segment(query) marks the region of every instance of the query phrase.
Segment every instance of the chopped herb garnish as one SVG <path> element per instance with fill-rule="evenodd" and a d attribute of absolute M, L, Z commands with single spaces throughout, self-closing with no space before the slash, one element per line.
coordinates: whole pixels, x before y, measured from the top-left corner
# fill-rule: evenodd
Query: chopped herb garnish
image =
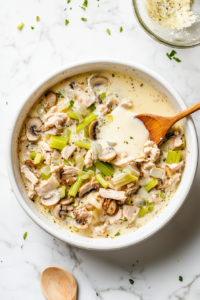
<path fill-rule="evenodd" d="M 130 284 L 132 284 L 133 286 L 134 283 L 135 282 L 131 279 L 129 279 Z"/>
<path fill-rule="evenodd" d="M 32 31 L 34 28 L 32 25 L 31 27 Z"/>
<path fill-rule="evenodd" d="M 23 246 L 22 244 L 21 248 L 23 249 L 24 244 Z"/>
<path fill-rule="evenodd" d="M 67 3 L 70 3 L 71 0 L 67 0 Z"/>
<path fill-rule="evenodd" d="M 65 19 L 65 25 L 67 26 L 69 24 L 69 20 Z"/>
<path fill-rule="evenodd" d="M 84 0 L 83 6 L 87 7 L 88 1 L 86 0 Z"/>
<path fill-rule="evenodd" d="M 81 8 L 84 10 L 85 10 L 85 7 L 82 6 Z"/>
<path fill-rule="evenodd" d="M 74 101 L 72 100 L 70 100 L 70 107 L 73 107 L 74 103 Z"/>
<path fill-rule="evenodd" d="M 120 232 L 118 232 L 114 235 L 117 236 L 121 235 L 120 234 Z"/>
<path fill-rule="evenodd" d="M 65 217 L 71 218 L 73 217 L 67 214 L 65 214 Z"/>
<path fill-rule="evenodd" d="M 82 21 L 87 22 L 87 19 L 85 18 L 81 18 Z"/>
<path fill-rule="evenodd" d="M 29 145 L 28 143 L 26 146 L 27 150 L 29 146 Z"/>
<path fill-rule="evenodd" d="M 70 10 L 72 10 L 72 7 L 70 7 Z"/>
<path fill-rule="evenodd" d="M 111 34 L 111 33 L 109 29 L 107 29 L 106 31 L 110 36 Z"/>
<path fill-rule="evenodd" d="M 6 102 L 6 105 L 8 105 L 8 102 Z"/>
<path fill-rule="evenodd" d="M 180 62 L 182 61 L 178 58 L 174 57 L 173 58 L 176 62 Z"/>
<path fill-rule="evenodd" d="M 27 236 L 27 232 L 25 232 L 23 236 L 24 241 L 25 240 Z"/>
<path fill-rule="evenodd" d="M 112 77 L 115 77 L 115 74 L 112 74 Z"/>
<path fill-rule="evenodd" d="M 124 143 L 128 144 L 127 140 L 126 142 L 125 140 Z"/>
<path fill-rule="evenodd" d="M 50 209 L 48 212 L 51 216 L 52 214 L 51 210 Z"/>
<path fill-rule="evenodd" d="M 172 50 L 170 54 L 171 58 L 172 57 L 178 53 L 174 50 Z"/>
<path fill-rule="evenodd" d="M 96 295 L 99 296 L 99 295 L 96 291 Z"/>
<path fill-rule="evenodd" d="M 72 201 L 71 206 L 73 206 L 75 209 L 75 204 L 74 206 L 75 200 L 73 200 L 73 203 Z"/>
<path fill-rule="evenodd" d="M 183 282 L 181 281 L 183 281 L 183 277 L 181 276 L 179 276 L 179 281 Z"/>
<path fill-rule="evenodd" d="M 143 84 L 144 83 L 140 84 L 140 87 L 144 86 L 143 85 Z"/>
<path fill-rule="evenodd" d="M 24 24 L 23 22 L 16 27 L 20 30 L 23 28 Z"/>
<path fill-rule="evenodd" d="M 40 18 L 39 16 L 36 16 L 36 20 L 37 22 L 41 19 Z"/>
<path fill-rule="evenodd" d="M 102 93 L 100 95 L 101 100 L 104 100 L 106 97 L 106 92 Z"/>
<path fill-rule="evenodd" d="M 66 8 L 63 10 L 66 11 Z"/>
<path fill-rule="evenodd" d="M 131 135 L 130 138 L 130 139 L 134 139 Z"/>
<path fill-rule="evenodd" d="M 60 92 L 56 92 L 56 95 L 60 98 L 64 98 L 63 94 Z"/>
<path fill-rule="evenodd" d="M 88 93 L 87 89 L 86 91 L 85 89 L 85 93 Z"/>
<path fill-rule="evenodd" d="M 123 30 L 122 26 L 121 28 L 120 26 L 120 32 L 124 31 Z"/>

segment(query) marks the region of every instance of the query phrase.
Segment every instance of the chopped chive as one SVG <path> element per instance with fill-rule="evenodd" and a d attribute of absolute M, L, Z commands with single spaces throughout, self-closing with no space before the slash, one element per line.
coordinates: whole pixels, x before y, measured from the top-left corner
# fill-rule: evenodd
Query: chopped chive
<path fill-rule="evenodd" d="M 99 295 L 96 291 L 96 295 L 99 296 Z"/>
<path fill-rule="evenodd" d="M 23 28 L 24 24 L 23 22 L 16 27 L 20 30 Z"/>
<path fill-rule="evenodd" d="M 65 25 L 67 26 L 69 24 L 69 20 L 65 19 Z"/>
<path fill-rule="evenodd" d="M 172 57 L 178 53 L 174 50 L 172 50 L 170 54 L 171 58 Z"/>
<path fill-rule="evenodd" d="M 72 10 L 72 7 L 70 7 L 70 10 Z"/>
<path fill-rule="evenodd" d="M 36 16 L 36 20 L 37 22 L 41 19 L 40 18 L 39 16 Z"/>
<path fill-rule="evenodd" d="M 93 103 L 89 108 L 90 112 L 94 112 L 92 111 L 96 110 L 96 107 Z"/>
<path fill-rule="evenodd" d="M 133 286 L 134 283 L 135 282 L 131 279 L 129 279 L 130 284 L 132 284 Z"/>
<path fill-rule="evenodd" d="M 88 1 L 86 0 L 84 0 L 83 6 L 87 7 Z"/>
<path fill-rule="evenodd" d="M 23 236 L 24 241 L 25 240 L 27 236 L 27 232 L 25 232 Z"/>
<path fill-rule="evenodd" d="M 111 33 L 109 29 L 107 29 L 106 31 L 110 36 L 111 34 Z"/>
<path fill-rule="evenodd" d="M 82 21 L 87 22 L 87 19 L 85 18 L 81 18 Z"/>
<path fill-rule="evenodd" d="M 71 0 L 67 0 L 67 3 L 70 3 Z"/>
<path fill-rule="evenodd" d="M 181 281 L 183 281 L 183 277 L 181 276 L 179 276 L 179 281 L 183 282 Z"/>
<path fill-rule="evenodd" d="M 120 234 L 120 232 L 118 232 L 114 235 L 117 236 L 121 235 Z"/>
<path fill-rule="evenodd" d="M 178 58 L 174 57 L 173 58 L 174 60 L 179 63 L 180 62 L 182 61 Z"/>
<path fill-rule="evenodd" d="M 130 139 L 134 139 L 131 135 L 130 138 Z"/>
<path fill-rule="evenodd" d="M 71 218 L 73 217 L 67 214 L 66 214 L 63 216 L 70 218 Z"/>
<path fill-rule="evenodd" d="M 27 150 L 29 146 L 29 145 L 28 143 L 26 146 Z"/>
<path fill-rule="evenodd" d="M 124 31 L 123 30 L 122 26 L 121 28 L 120 26 L 120 32 Z"/>
<path fill-rule="evenodd" d="M 85 7 L 82 6 L 81 8 L 84 10 L 85 10 Z"/>
<path fill-rule="evenodd" d="M 74 101 L 72 100 L 70 100 L 70 107 L 73 107 L 74 103 Z"/>
<path fill-rule="evenodd" d="M 32 25 L 31 27 L 32 31 L 34 28 Z"/>
<path fill-rule="evenodd" d="M 140 84 L 140 87 L 144 86 L 143 85 L 143 84 L 144 83 Z"/>

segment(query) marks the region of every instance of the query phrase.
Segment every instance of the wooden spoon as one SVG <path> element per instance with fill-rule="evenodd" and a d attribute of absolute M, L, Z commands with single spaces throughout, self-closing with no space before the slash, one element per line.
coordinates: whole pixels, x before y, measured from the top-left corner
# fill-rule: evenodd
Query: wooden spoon
<path fill-rule="evenodd" d="M 149 132 L 150 136 L 150 140 L 156 143 L 157 146 L 162 142 L 166 134 L 172 125 L 173 125 L 178 121 L 183 118 L 200 109 L 200 101 L 189 108 L 174 116 L 170 117 L 164 117 L 148 114 L 142 114 L 135 116 L 137 118 L 142 121 Z"/>
<path fill-rule="evenodd" d="M 65 270 L 61 268 L 53 267 L 49 267 L 42 272 L 40 280 L 40 283 L 42 291 L 47 300 L 76 300 L 77 296 L 77 284 L 74 278 L 70 273 Z"/>

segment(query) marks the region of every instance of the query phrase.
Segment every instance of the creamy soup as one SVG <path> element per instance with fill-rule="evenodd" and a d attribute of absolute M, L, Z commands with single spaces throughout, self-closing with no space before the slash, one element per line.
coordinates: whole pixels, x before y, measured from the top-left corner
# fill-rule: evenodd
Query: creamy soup
<path fill-rule="evenodd" d="M 101 71 L 93 73 L 85 73 L 69 78 L 58 83 L 38 99 L 26 117 L 19 138 L 19 160 L 22 179 L 29 198 L 41 213 L 63 228 L 84 236 L 96 238 L 114 238 L 133 231 L 142 226 L 152 219 L 167 206 L 173 195 L 181 178 L 185 162 L 186 143 L 183 128 L 181 123 L 171 128 L 163 142 L 159 147 L 149 139 L 149 132 L 141 121 L 134 117 L 139 113 L 150 113 L 165 116 L 171 116 L 177 114 L 165 95 L 161 94 L 145 82 L 140 81 L 127 74 L 105 71 Z"/>

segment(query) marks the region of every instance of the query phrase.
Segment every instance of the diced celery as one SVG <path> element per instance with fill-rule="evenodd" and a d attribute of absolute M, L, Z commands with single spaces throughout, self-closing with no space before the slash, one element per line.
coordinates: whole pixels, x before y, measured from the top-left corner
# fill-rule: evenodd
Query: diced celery
<path fill-rule="evenodd" d="M 37 153 L 35 157 L 34 162 L 35 165 L 41 163 L 42 159 L 42 157 L 41 153 Z"/>
<path fill-rule="evenodd" d="M 50 144 L 48 145 L 52 148 L 60 150 L 63 150 L 67 143 L 68 139 L 69 138 L 58 136 L 54 136 L 52 135 L 50 139 Z"/>
<path fill-rule="evenodd" d="M 131 205 L 132 201 L 132 198 L 130 198 L 125 202 L 126 203 L 124 204 Z"/>
<path fill-rule="evenodd" d="M 114 168 L 111 164 L 104 162 L 98 161 L 95 163 L 94 164 L 96 167 L 97 168 L 106 176 L 111 176 L 114 172 L 115 169 Z"/>
<path fill-rule="evenodd" d="M 152 178 L 144 187 L 147 192 L 148 192 L 158 184 L 158 181 L 157 180 Z"/>
<path fill-rule="evenodd" d="M 93 164 L 93 166 L 88 168 L 84 167 L 84 171 L 86 171 L 86 172 L 90 170 L 93 170 L 91 171 L 96 172 L 96 168 Z"/>
<path fill-rule="evenodd" d="M 96 110 L 96 107 L 93 103 L 89 108 L 90 112 L 94 112 L 92 111 Z"/>
<path fill-rule="evenodd" d="M 77 155 L 75 158 L 76 167 L 82 170 L 83 166 L 84 166 L 84 159 L 82 155 Z"/>
<path fill-rule="evenodd" d="M 154 202 L 152 202 L 146 201 L 146 206 L 149 212 L 152 212 L 154 208 Z"/>
<path fill-rule="evenodd" d="M 160 190 L 159 195 L 161 199 L 165 200 L 166 198 L 166 194 L 162 192 L 164 191 Z"/>
<path fill-rule="evenodd" d="M 79 120 L 79 119 L 75 112 L 71 111 L 70 111 L 66 114 L 72 119 Z"/>
<path fill-rule="evenodd" d="M 80 132 L 84 127 L 88 125 L 93 121 L 96 119 L 96 115 L 95 115 L 92 113 L 90 113 L 84 120 L 84 121 L 79 124 L 76 128 L 76 133 Z"/>
<path fill-rule="evenodd" d="M 64 198 L 66 193 L 66 190 L 64 185 L 62 185 L 58 190 L 58 192 L 60 196 L 60 198 Z"/>
<path fill-rule="evenodd" d="M 109 182 L 105 180 L 101 174 L 97 174 L 96 177 L 97 181 L 105 188 L 107 188 L 109 186 Z"/>
<path fill-rule="evenodd" d="M 102 93 L 100 95 L 101 100 L 104 100 L 106 97 L 106 92 Z"/>
<path fill-rule="evenodd" d="M 35 152 L 31 152 L 30 155 L 30 159 L 34 160 L 36 156 L 37 153 Z"/>
<path fill-rule="evenodd" d="M 147 214 L 148 212 L 149 214 L 149 212 L 148 208 L 144 207 L 141 207 L 139 211 L 138 217 L 140 218 Z"/>
<path fill-rule="evenodd" d="M 48 165 L 47 165 L 41 169 L 41 173 L 40 178 L 44 179 L 45 180 L 49 179 L 51 176 L 50 170 L 50 166 Z"/>
<path fill-rule="evenodd" d="M 72 185 L 71 186 L 68 192 L 68 195 L 71 196 L 76 197 L 76 196 L 81 185 L 83 180 L 81 177 L 78 177 L 75 183 Z"/>
<path fill-rule="evenodd" d="M 88 150 L 91 149 L 92 145 L 91 142 L 86 140 L 87 141 L 78 141 L 74 142 L 75 145 L 81 148 L 88 149 Z"/>
<path fill-rule="evenodd" d="M 129 173 L 121 173 L 115 176 L 114 177 L 112 180 L 115 185 L 119 186 L 119 187 L 127 184 L 138 179 L 137 177 Z"/>
<path fill-rule="evenodd" d="M 107 117 L 107 121 L 108 123 L 112 123 L 113 121 L 113 116 L 112 115 L 108 115 Z"/>
<path fill-rule="evenodd" d="M 58 107 L 58 111 L 61 112 L 66 112 L 68 109 L 70 104 L 68 100 L 67 102 L 64 103 L 59 106 Z"/>
<path fill-rule="evenodd" d="M 84 127 L 84 137 L 87 138 L 89 137 L 89 126 L 85 126 L 87 127 Z"/>
<path fill-rule="evenodd" d="M 179 163 L 181 156 L 181 151 L 173 151 L 169 150 L 167 155 L 166 162 L 168 164 Z"/>
<path fill-rule="evenodd" d="M 85 180 L 93 176 L 94 176 L 94 172 L 91 170 L 90 170 L 86 172 L 85 172 L 81 170 L 78 171 L 78 176 L 82 177 L 83 180 Z"/>
<path fill-rule="evenodd" d="M 71 134 L 71 130 L 70 130 L 67 128 L 65 128 L 63 132 L 63 136 L 69 139 L 67 140 L 69 141 Z"/>

